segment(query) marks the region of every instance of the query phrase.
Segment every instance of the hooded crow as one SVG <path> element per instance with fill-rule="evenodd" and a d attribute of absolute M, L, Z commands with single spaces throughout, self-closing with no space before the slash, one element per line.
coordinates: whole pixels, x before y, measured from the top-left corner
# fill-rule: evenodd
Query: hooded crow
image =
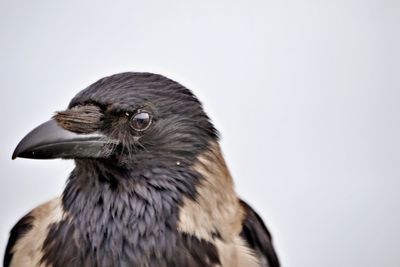
<path fill-rule="evenodd" d="M 269 233 L 262 220 L 253 209 L 239 198 L 235 192 L 231 176 L 220 150 L 218 133 L 203 109 L 201 104 L 192 92 L 177 82 L 157 74 L 128 72 L 102 78 L 79 93 L 73 98 L 67 109 L 56 113 L 52 119 L 40 125 L 23 138 L 16 148 L 12 157 L 39 159 L 73 159 L 75 164 L 62 195 L 34 209 L 21 219 L 11 231 L 4 259 L 4 266 L 76 266 L 107 267 L 111 266 L 170 267 L 182 266 L 195 267 L 219 266 L 224 267 L 278 267 L 279 263 Z"/>

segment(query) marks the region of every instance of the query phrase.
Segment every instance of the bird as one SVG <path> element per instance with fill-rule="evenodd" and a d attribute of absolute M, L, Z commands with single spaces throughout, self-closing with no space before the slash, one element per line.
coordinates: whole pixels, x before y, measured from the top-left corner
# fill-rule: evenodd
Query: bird
<path fill-rule="evenodd" d="M 74 160 L 75 165 L 67 180 L 63 194 L 35 208 L 18 221 L 10 232 L 4 258 L 4 266 L 54 266 L 83 266 L 106 267 L 112 266 L 163 267 L 243 267 L 279 267 L 280 263 L 270 234 L 263 220 L 254 209 L 239 197 L 235 190 L 234 184 L 220 147 L 220 135 L 198 99 L 190 89 L 163 75 L 145 72 L 124 72 L 102 78 L 79 92 L 70 102 L 66 109 L 55 113 L 51 119 L 32 130 L 19 142 L 11 158 L 46 159 L 65 159 Z"/>

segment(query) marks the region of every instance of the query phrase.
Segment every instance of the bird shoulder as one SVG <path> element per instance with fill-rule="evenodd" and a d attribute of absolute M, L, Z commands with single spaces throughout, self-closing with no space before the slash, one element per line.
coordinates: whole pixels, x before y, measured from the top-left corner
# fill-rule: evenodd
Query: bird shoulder
<path fill-rule="evenodd" d="M 254 252 L 240 235 L 245 214 L 244 208 L 241 204 L 234 189 L 232 178 L 226 165 L 218 143 L 213 143 L 207 151 L 198 157 L 196 162 L 193 167 L 202 177 L 202 179 L 197 187 L 197 194 L 195 199 L 185 198 L 180 209 L 179 217 L 178 230 L 186 234 L 189 234 L 199 239 L 204 240 L 216 247 L 221 266 L 238 266 L 259 267 L 261 266 Z"/>
<path fill-rule="evenodd" d="M 4 258 L 4 267 L 31 266 L 42 266 L 41 261 L 43 255 L 42 250 L 43 244 L 48 234 L 49 226 L 62 220 L 65 215 L 62 209 L 60 198 L 56 198 L 35 208 L 22 218 L 11 230 Z"/>

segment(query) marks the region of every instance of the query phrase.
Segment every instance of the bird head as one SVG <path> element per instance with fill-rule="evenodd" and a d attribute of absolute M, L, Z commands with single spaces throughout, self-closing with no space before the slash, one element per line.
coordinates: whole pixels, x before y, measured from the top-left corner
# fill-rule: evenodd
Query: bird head
<path fill-rule="evenodd" d="M 210 142 L 218 140 L 218 134 L 203 109 L 201 104 L 191 91 L 178 83 L 161 75 L 146 73 L 130 73 L 117 74 L 101 79 L 80 92 L 72 99 L 67 109 L 56 113 L 52 119 L 39 126 L 25 136 L 17 146 L 12 157 L 39 159 L 52 159 L 56 158 L 71 159 L 92 159 L 104 161 L 109 161 L 122 166 L 139 160 L 143 162 L 156 160 L 173 162 L 179 165 L 187 161 L 191 161 L 208 146 Z"/>

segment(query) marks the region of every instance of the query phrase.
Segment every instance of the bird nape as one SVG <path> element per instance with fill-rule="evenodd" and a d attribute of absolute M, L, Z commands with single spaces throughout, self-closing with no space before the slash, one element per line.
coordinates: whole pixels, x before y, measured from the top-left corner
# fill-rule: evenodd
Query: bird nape
<path fill-rule="evenodd" d="M 192 267 L 215 266 L 231 267 L 240 266 L 277 267 L 279 263 L 269 233 L 262 220 L 252 208 L 239 199 L 234 189 L 232 180 L 219 147 L 218 133 L 203 109 L 201 104 L 191 91 L 180 84 L 163 76 L 149 73 L 120 73 L 99 80 L 76 95 L 65 110 L 56 113 L 52 119 L 33 130 L 19 143 L 13 154 L 13 158 L 51 159 L 55 158 L 74 159 L 75 165 L 62 195 L 34 209 L 19 221 L 11 231 L 4 259 L 4 266 L 119 266 L 155 267 L 186 266 Z"/>

